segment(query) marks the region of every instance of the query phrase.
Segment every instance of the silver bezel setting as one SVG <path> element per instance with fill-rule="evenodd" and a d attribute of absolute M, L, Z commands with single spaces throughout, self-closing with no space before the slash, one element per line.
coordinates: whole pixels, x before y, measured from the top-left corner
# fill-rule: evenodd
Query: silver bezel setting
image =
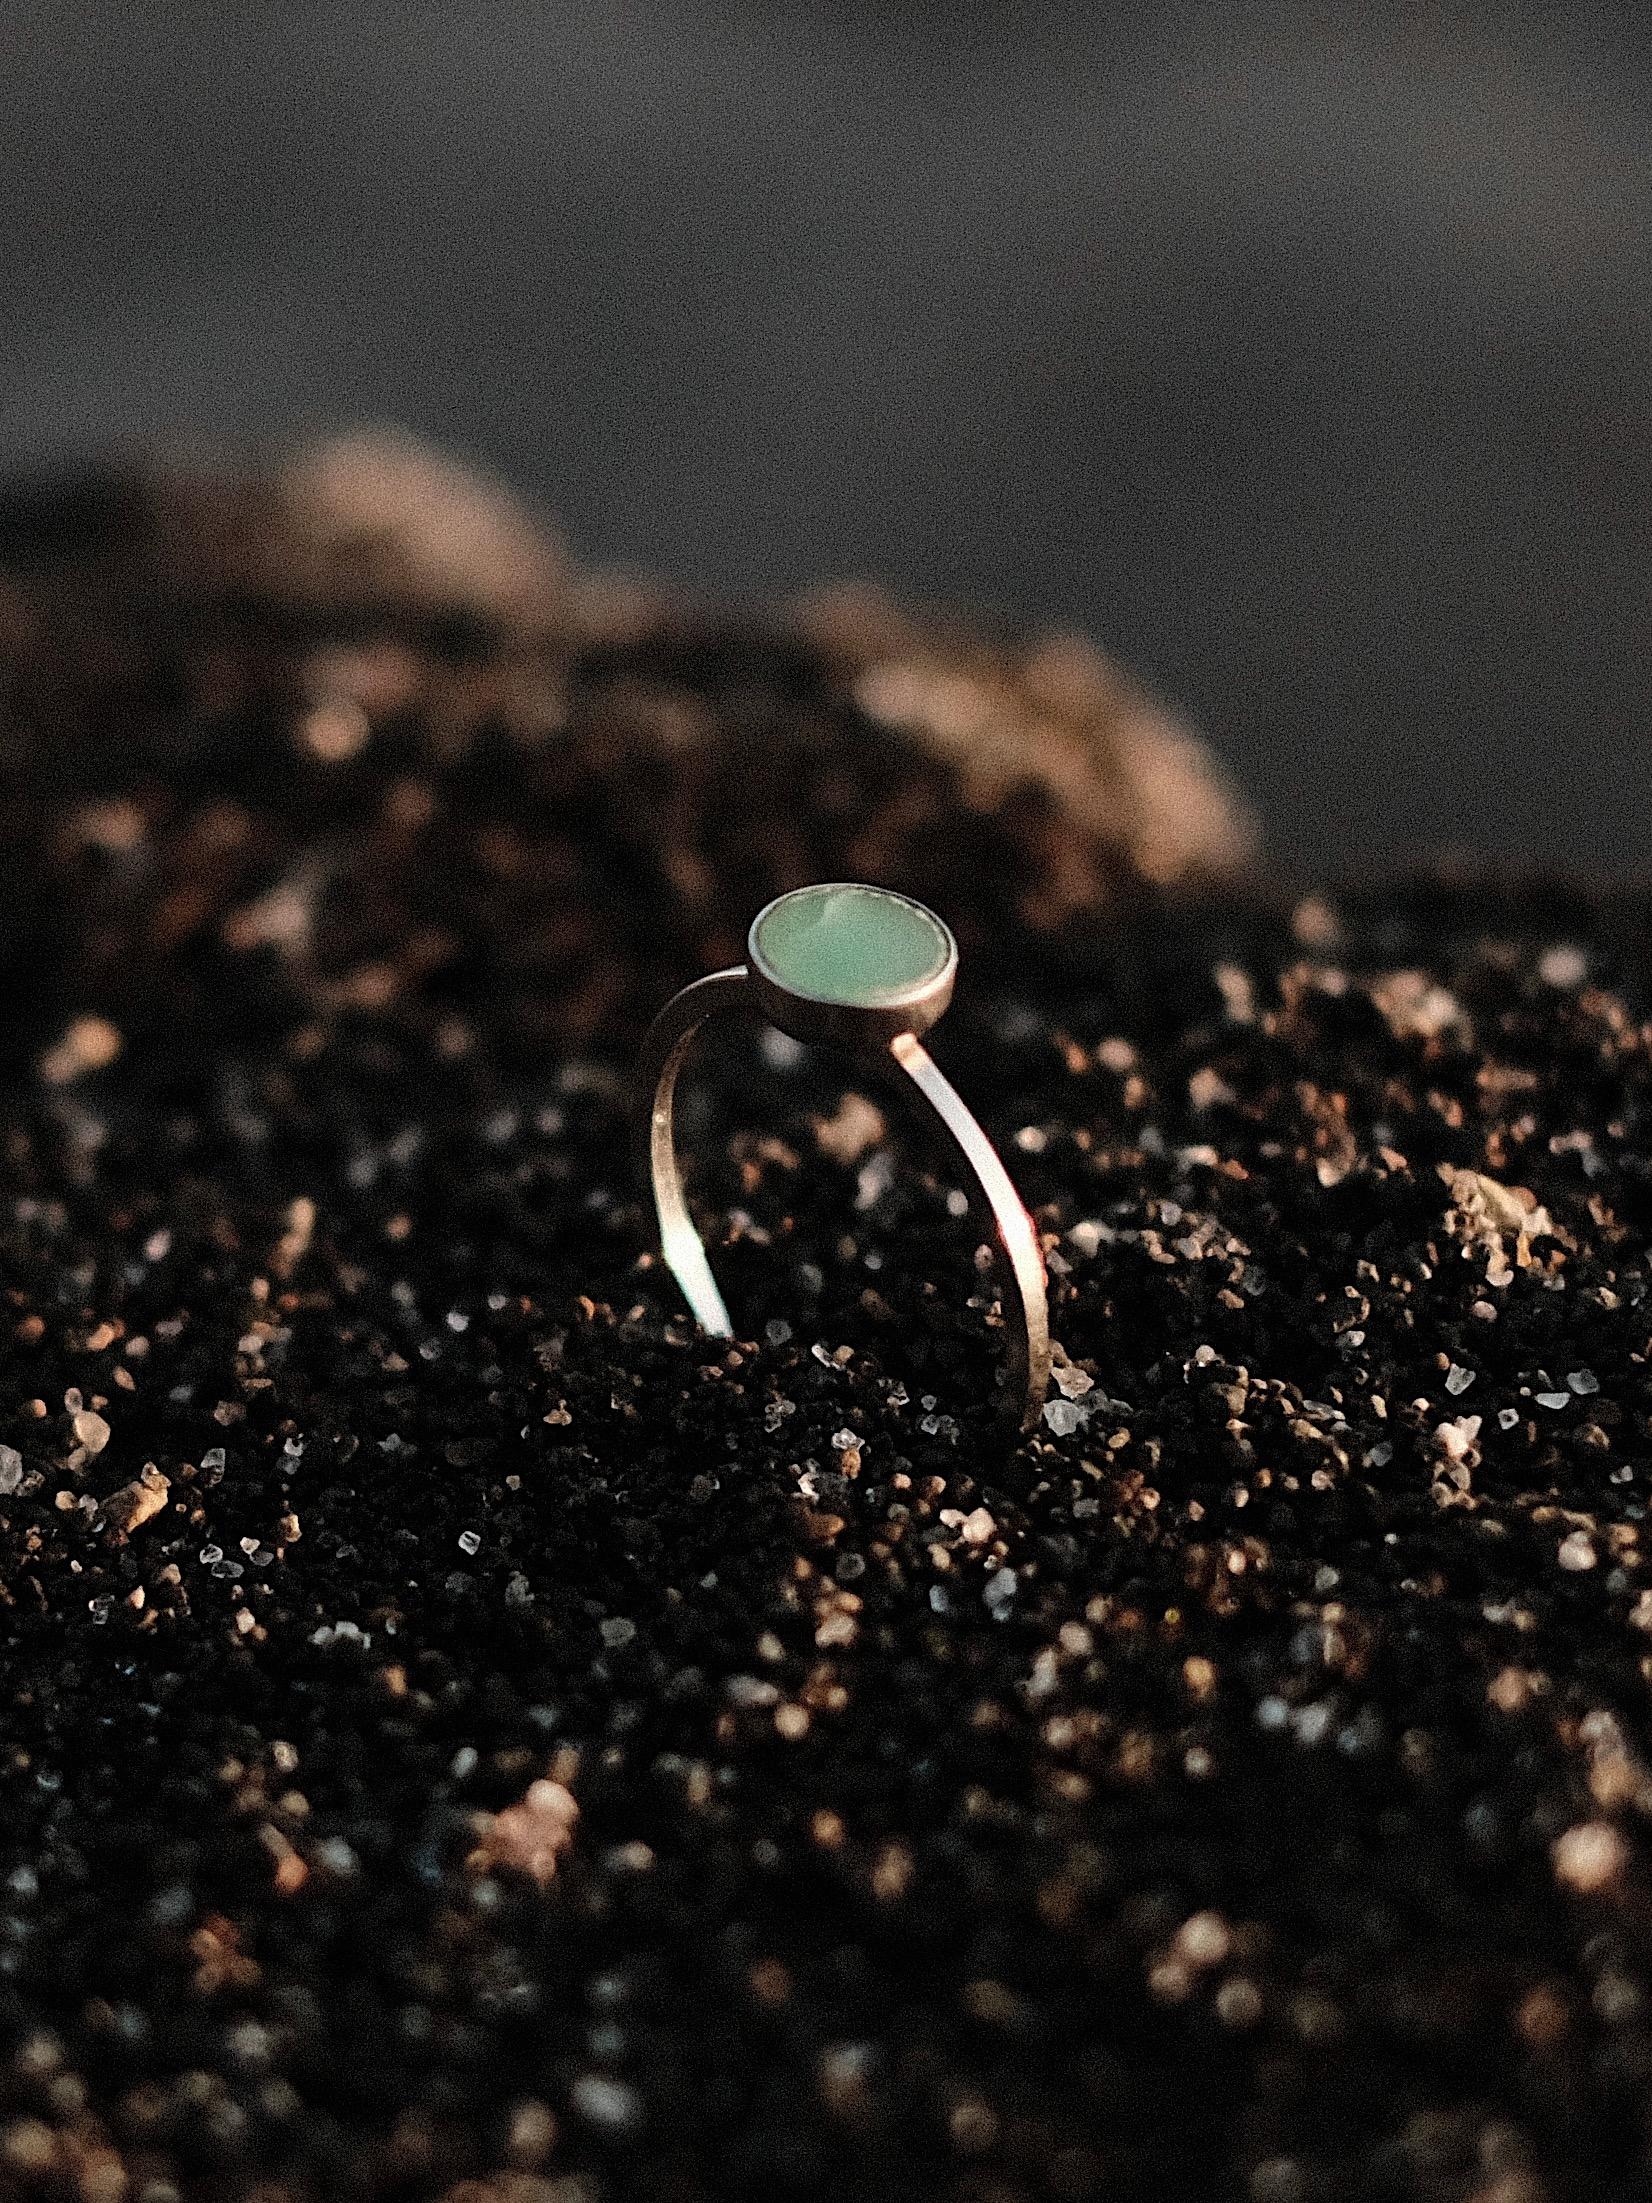
<path fill-rule="evenodd" d="M 782 1031 L 804 1044 L 824 1044 L 852 1050 L 882 1049 L 902 1034 L 920 1035 L 933 1027 L 952 1001 L 957 975 L 958 949 L 950 929 L 938 915 L 915 898 L 865 882 L 820 882 L 773 897 L 753 919 L 748 935 L 748 968 L 763 1014 Z M 947 951 L 939 971 L 876 1004 L 851 1004 L 797 990 L 766 962 L 760 947 L 760 931 L 772 911 L 795 896 L 832 888 L 846 888 L 878 894 L 918 912 L 939 930 Z"/>

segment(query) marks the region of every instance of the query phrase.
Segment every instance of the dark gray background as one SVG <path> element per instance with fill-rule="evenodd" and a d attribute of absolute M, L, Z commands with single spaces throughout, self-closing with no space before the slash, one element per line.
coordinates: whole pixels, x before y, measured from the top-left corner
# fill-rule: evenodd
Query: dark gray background
<path fill-rule="evenodd" d="M 1079 619 L 1203 725 L 1262 801 L 1281 858 L 1334 869 L 1452 846 L 1643 871 L 1652 780 L 1647 667 L 1652 554 L 1652 77 L 1633 10 L 1523 10 L 910 6 L 391 0 L 239 5 L 7 2 L 0 33 L 0 466 L 36 468 L 133 438 L 396 419 L 492 463 L 559 514 L 577 550 L 752 595 L 850 571 L 942 596 Z"/>

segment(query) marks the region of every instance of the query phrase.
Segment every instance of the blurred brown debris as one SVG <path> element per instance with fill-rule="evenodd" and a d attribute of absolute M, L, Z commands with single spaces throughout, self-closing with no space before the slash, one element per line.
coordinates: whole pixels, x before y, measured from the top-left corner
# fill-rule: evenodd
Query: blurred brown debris
<path fill-rule="evenodd" d="M 746 920 L 768 896 L 810 879 L 855 875 L 907 889 L 936 905 L 977 953 L 1012 920 L 1050 930 L 1130 896 L 1199 884 L 1241 868 L 1253 847 L 1251 820 L 1206 750 L 1092 645 L 1073 635 L 995 635 L 953 617 L 919 615 L 861 587 L 746 616 L 692 602 L 658 583 L 577 570 L 548 529 L 504 488 L 399 433 L 357 433 L 236 468 L 152 463 L 94 479 L 0 492 L 0 784 L 24 900 L 0 921 L 0 968 L 26 968 L 30 894 L 64 900 L 53 941 L 81 940 L 82 964 L 55 974 L 56 994 L 94 1016 L 110 958 L 175 957 L 206 941 L 244 976 L 259 958 L 295 991 L 295 1011 L 320 1020 L 496 983 L 519 995 L 523 1041 L 535 1047 L 635 1019 L 665 981 L 740 952 Z M 635 941 L 631 906 L 674 913 L 666 934 Z"/>

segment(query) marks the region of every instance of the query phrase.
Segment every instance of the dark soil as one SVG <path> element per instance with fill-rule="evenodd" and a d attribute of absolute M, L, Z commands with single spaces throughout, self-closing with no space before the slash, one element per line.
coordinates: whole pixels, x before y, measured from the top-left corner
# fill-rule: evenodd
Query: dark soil
<path fill-rule="evenodd" d="M 1608 2203 L 1652 2193 L 1652 1917 L 1648 1904 L 1652 1247 L 1652 903 L 1485 880 L 1274 903 L 1260 891 L 1167 902 L 1119 869 L 1105 916 L 1039 901 L 1060 812 L 1010 820 L 858 714 L 822 655 L 785 636 L 651 619 L 564 640 L 542 724 L 521 698 L 545 674 L 490 632 L 248 599 L 163 607 L 104 578 L 56 625 L 64 544 L 37 536 L 15 604 L 0 753 L 7 854 L 0 1141 L 0 2195 L 99 2203 L 865 2199 Z M 752 1046 L 701 1105 L 701 1190 L 746 1344 L 712 1352 L 649 1257 L 626 1147 L 627 1068 L 646 1016 L 683 977 L 729 955 L 756 900 L 872 848 L 958 926 L 967 958 L 937 1051 L 998 1139 L 1046 1235 L 1063 1366 L 1039 1438 L 1007 1456 L 988 1441 L 993 1338 L 967 1234 L 921 1160 L 857 1129 L 832 1068 Z M 318 723 L 317 665 L 378 666 L 390 703 Z"/>

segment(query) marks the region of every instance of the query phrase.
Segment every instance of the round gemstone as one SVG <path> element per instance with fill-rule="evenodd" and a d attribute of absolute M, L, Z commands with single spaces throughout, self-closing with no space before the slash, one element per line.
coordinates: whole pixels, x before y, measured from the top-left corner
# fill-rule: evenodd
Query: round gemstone
<path fill-rule="evenodd" d="M 824 884 L 792 891 L 767 907 L 752 927 L 751 952 L 766 976 L 790 992 L 812 1000 L 855 1008 L 888 1008 L 920 994 L 945 974 L 955 954 L 950 934 L 942 922 L 920 904 L 890 891 L 859 884 Z"/>

